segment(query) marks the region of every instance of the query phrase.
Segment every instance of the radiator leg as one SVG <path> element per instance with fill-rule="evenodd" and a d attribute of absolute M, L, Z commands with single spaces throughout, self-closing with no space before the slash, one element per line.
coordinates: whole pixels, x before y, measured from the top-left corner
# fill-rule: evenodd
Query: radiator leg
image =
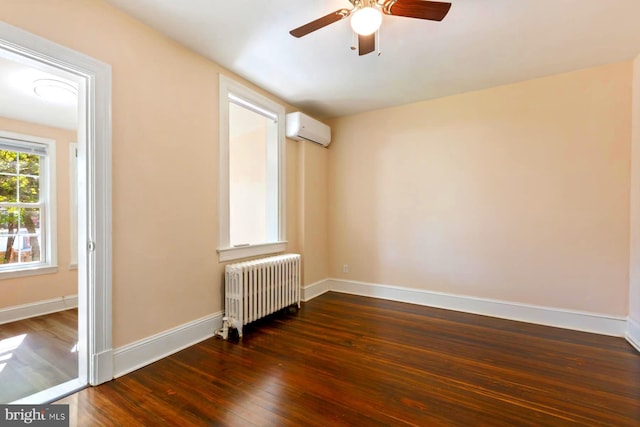
<path fill-rule="evenodd" d="M 215 335 L 220 336 L 225 340 L 229 339 L 228 338 L 229 328 L 229 321 L 227 317 L 223 317 L 223 323 L 222 328 L 216 331 Z"/>
<path fill-rule="evenodd" d="M 237 329 L 239 338 L 242 338 L 243 334 L 243 330 L 242 326 L 239 326 Z"/>

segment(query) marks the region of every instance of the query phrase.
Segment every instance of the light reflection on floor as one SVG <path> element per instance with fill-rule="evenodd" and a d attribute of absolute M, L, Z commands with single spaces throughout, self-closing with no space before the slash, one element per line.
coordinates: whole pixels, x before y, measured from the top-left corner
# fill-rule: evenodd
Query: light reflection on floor
<path fill-rule="evenodd" d="M 0 403 L 8 403 L 17 401 L 65 383 L 77 377 L 78 373 L 77 328 L 77 311 L 74 309 L 20 320 L 0 325 Z"/>
<path fill-rule="evenodd" d="M 7 338 L 0 340 L 0 363 L 0 373 L 2 372 L 13 355 L 13 351 L 17 349 L 21 345 L 25 338 L 26 338 L 27 334 L 22 334 L 13 337 Z"/>

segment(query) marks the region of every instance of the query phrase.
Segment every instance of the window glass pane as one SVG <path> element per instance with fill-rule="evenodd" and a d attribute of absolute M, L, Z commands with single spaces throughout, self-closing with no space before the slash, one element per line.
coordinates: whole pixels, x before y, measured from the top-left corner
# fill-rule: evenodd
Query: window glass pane
<path fill-rule="evenodd" d="M 0 173 L 0 202 L 17 202 L 17 177 Z"/>
<path fill-rule="evenodd" d="M 36 177 L 32 177 L 20 176 L 19 179 L 20 186 L 19 193 L 19 202 L 26 203 L 34 203 L 39 201 L 39 196 L 40 192 L 39 185 L 39 179 Z"/>
<path fill-rule="evenodd" d="M 268 209 L 270 192 L 268 186 L 268 166 L 267 155 L 270 136 L 269 130 L 272 120 L 243 107 L 230 103 L 229 172 L 230 194 L 230 246 L 264 243 L 268 242 L 268 220 L 269 216 Z"/>
<path fill-rule="evenodd" d="M 20 209 L 21 213 L 21 240 L 20 244 L 21 258 L 21 262 L 32 262 L 41 260 L 41 209 L 37 208 L 26 208 Z"/>
<path fill-rule="evenodd" d="M 19 227 L 19 210 L 15 208 L 0 208 L 0 263 L 5 264 L 17 261 L 13 253 L 13 249 L 16 237 Z"/>
<path fill-rule="evenodd" d="M 0 264 L 11 264 L 32 262 L 36 262 L 42 260 L 41 245 L 41 231 L 40 227 L 41 219 L 41 210 L 38 208 L 19 209 L 15 208 L 0 208 Z"/>
<path fill-rule="evenodd" d="M 15 174 L 17 165 L 17 155 L 18 153 L 11 151 L 4 150 L 0 150 L 0 173 L 10 173 Z"/>
<path fill-rule="evenodd" d="M 38 176 L 40 173 L 40 156 L 32 154 L 19 153 L 19 173 L 22 175 L 29 175 Z"/>

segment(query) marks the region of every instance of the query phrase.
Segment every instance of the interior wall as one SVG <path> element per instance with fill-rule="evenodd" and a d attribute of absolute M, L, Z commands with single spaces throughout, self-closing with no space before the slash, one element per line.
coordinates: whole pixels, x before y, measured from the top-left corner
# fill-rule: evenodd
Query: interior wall
<path fill-rule="evenodd" d="M 630 268 L 629 305 L 629 316 L 635 324 L 634 327 L 635 338 L 640 345 L 640 54 L 635 60 L 633 64 L 633 96 L 632 119 L 632 168 L 631 191 L 631 212 L 630 227 L 631 245 Z"/>
<path fill-rule="evenodd" d="M 329 274 L 328 265 L 328 230 L 327 226 L 328 204 L 327 174 L 328 168 L 328 150 L 319 144 L 300 141 L 300 163 L 301 173 L 300 183 L 302 190 L 300 196 L 300 211 L 299 218 L 301 229 L 300 234 L 301 252 L 303 256 L 303 286 L 312 284 L 327 278 Z"/>
<path fill-rule="evenodd" d="M 0 20 L 91 56 L 112 66 L 113 234 L 113 344 L 116 348 L 191 321 L 223 310 L 223 266 L 217 259 L 218 230 L 218 73 L 223 73 L 244 83 L 272 99 L 277 99 L 153 30 L 100 0 L 4 0 L 0 9 Z M 298 144 L 288 140 L 287 145 L 287 229 L 288 251 L 297 252 Z"/>
<path fill-rule="evenodd" d="M 57 273 L 0 279 L 0 309 L 52 299 L 77 294 L 77 269 L 70 269 L 71 261 L 70 236 L 70 183 L 69 144 L 76 141 L 77 135 L 76 131 L 57 128 L 0 117 L 0 130 L 56 140 L 56 199 L 57 221 L 57 249 L 58 269 Z"/>
<path fill-rule="evenodd" d="M 544 306 L 626 316 L 628 305 L 631 72 L 631 62 L 610 65 L 341 118 L 332 121 L 334 140 L 329 150 L 329 259 L 331 277 Z M 342 264 L 349 264 L 349 274 L 342 273 Z"/>

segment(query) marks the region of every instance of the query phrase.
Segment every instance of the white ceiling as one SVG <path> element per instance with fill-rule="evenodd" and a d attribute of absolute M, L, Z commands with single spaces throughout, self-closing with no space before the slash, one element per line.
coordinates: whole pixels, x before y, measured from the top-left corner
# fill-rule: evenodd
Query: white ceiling
<path fill-rule="evenodd" d="M 454 94 L 633 58 L 640 53 L 640 0 L 452 0 L 451 10 L 442 22 L 390 16 L 384 16 L 381 32 L 381 57 L 374 53 L 360 57 L 350 49 L 352 34 L 348 20 L 340 21 L 297 40 L 288 34 L 289 30 L 351 4 L 346 0 L 106 0 L 161 32 L 253 82 L 306 112 L 321 117 L 338 116 Z"/>
<path fill-rule="evenodd" d="M 54 79 L 74 85 L 74 83 L 60 77 L 0 56 L 0 116 L 12 119 L 65 129 L 73 130 L 77 129 L 77 104 L 57 104 L 45 101 L 34 93 L 33 82 L 39 79 Z"/>

